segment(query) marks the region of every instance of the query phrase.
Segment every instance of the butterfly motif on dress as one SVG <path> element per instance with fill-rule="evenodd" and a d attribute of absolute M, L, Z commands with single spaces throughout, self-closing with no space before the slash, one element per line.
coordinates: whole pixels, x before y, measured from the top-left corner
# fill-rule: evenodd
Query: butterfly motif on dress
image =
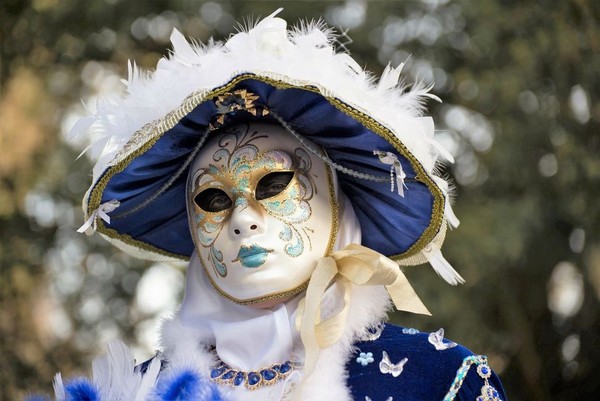
<path fill-rule="evenodd" d="M 380 372 L 386 374 L 390 374 L 394 377 L 398 377 L 402 372 L 404 366 L 408 360 L 408 358 L 403 358 L 400 362 L 396 364 L 392 364 L 387 353 L 383 350 L 382 359 L 379 364 Z"/>
<path fill-rule="evenodd" d="M 445 329 L 441 328 L 436 332 L 429 333 L 428 340 L 437 350 L 445 350 L 457 346 L 457 343 L 449 341 L 445 343 L 444 340 L 444 330 Z"/>

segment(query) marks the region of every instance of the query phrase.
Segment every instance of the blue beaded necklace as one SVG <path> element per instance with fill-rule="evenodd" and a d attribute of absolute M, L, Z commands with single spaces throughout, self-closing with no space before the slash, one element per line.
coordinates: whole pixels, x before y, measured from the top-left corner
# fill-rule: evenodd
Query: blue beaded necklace
<path fill-rule="evenodd" d="M 233 369 L 222 361 L 211 369 L 210 374 L 211 380 L 218 384 L 233 387 L 237 387 L 244 385 L 249 390 L 254 390 L 266 385 L 271 385 L 288 376 L 294 370 L 299 367 L 293 362 L 288 360 L 280 364 L 274 364 L 268 367 L 253 371 L 246 372 L 244 371 Z"/>

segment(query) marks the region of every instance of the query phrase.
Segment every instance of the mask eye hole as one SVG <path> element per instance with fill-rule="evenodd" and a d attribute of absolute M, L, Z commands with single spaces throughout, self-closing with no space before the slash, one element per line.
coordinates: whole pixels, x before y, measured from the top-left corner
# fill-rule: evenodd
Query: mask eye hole
<path fill-rule="evenodd" d="M 203 210 L 209 212 L 219 212 L 231 208 L 233 203 L 230 197 L 223 190 L 215 188 L 209 188 L 197 194 L 194 198 L 194 203 Z"/>
<path fill-rule="evenodd" d="M 273 172 L 268 174 L 261 178 L 257 185 L 255 192 L 255 196 L 256 200 L 263 200 L 277 195 L 284 191 L 294 176 L 294 172 L 286 171 L 284 172 Z"/>

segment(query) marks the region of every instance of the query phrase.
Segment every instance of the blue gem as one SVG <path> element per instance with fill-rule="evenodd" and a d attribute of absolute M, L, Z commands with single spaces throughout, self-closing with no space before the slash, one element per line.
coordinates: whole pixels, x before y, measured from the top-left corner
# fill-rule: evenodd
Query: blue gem
<path fill-rule="evenodd" d="M 261 380 L 261 378 L 259 374 L 255 372 L 249 372 L 248 375 L 248 385 L 253 386 L 257 385 Z"/>
<path fill-rule="evenodd" d="M 281 366 L 282 365 L 276 364 L 274 365 L 272 365 L 271 369 L 275 371 L 276 372 L 280 372 Z"/>
<path fill-rule="evenodd" d="M 262 377 L 267 381 L 271 381 L 272 380 L 276 377 L 277 373 L 272 369 L 265 369 L 260 372 Z"/>
<path fill-rule="evenodd" d="M 223 380 L 229 380 L 233 378 L 235 376 L 236 372 L 237 371 L 232 370 L 228 370 L 226 373 L 225 372 L 221 378 Z"/>
<path fill-rule="evenodd" d="M 220 367 L 218 368 L 212 369 L 210 374 L 213 379 L 218 377 L 227 369 L 224 367 Z"/>
<path fill-rule="evenodd" d="M 288 361 L 287 361 L 281 365 L 279 369 L 279 372 L 282 374 L 284 374 L 288 372 L 292 369 L 291 363 Z"/>
<path fill-rule="evenodd" d="M 245 373 L 243 372 L 238 372 L 235 376 L 233 382 L 234 385 L 237 386 L 241 385 L 245 380 Z"/>

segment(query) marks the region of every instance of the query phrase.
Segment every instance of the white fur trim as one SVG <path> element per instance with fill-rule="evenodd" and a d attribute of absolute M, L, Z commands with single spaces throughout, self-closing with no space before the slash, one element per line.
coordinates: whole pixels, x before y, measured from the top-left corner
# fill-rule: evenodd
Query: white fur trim
<path fill-rule="evenodd" d="M 302 387 L 299 394 L 293 394 L 293 399 L 300 399 L 306 401 L 352 401 L 349 389 L 346 385 L 347 374 L 345 366 L 354 348 L 353 344 L 364 334 L 368 328 L 384 320 L 391 305 L 388 294 L 384 288 L 379 286 L 369 286 L 359 287 L 353 286 L 348 319 L 344 333 L 337 343 L 321 352 L 315 371 Z M 161 341 L 164 357 L 168 362 L 167 369 L 175 369 L 181 366 L 195 366 L 199 371 L 208 373 L 216 361 L 214 354 L 208 349 L 206 340 L 197 336 L 192 329 L 184 326 L 177 315 L 164 322 L 161 331 Z M 235 401 L 255 400 L 268 401 L 280 400 L 285 389 L 269 386 L 261 389 L 252 391 L 240 390 L 226 391 L 226 395 L 230 397 Z M 293 360 L 301 363 L 303 359 L 303 350 L 301 346 L 295 348 Z"/>

